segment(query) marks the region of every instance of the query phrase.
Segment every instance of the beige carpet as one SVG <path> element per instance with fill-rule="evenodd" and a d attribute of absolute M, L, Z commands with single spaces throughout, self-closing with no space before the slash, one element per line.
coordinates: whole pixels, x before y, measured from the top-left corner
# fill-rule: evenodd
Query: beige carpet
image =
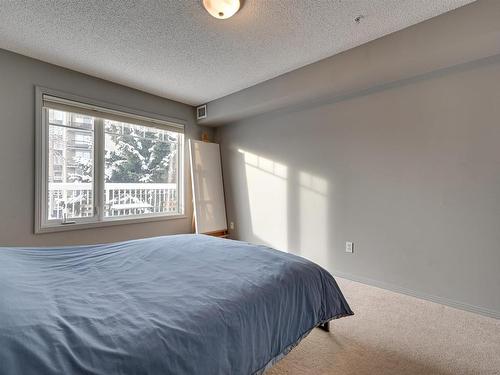
<path fill-rule="evenodd" d="M 489 318 L 347 280 L 336 278 L 356 316 L 344 318 L 332 322 L 330 334 L 316 329 L 295 348 L 290 354 L 268 371 L 265 375 L 304 374 L 372 374 L 444 374 L 448 375 L 471 374 L 500 374 L 500 320 Z"/>

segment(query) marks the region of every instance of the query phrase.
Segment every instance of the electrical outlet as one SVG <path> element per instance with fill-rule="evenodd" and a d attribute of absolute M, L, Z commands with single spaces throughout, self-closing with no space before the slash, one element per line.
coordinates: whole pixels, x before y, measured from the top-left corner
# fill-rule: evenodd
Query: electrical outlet
<path fill-rule="evenodd" d="M 353 242 L 346 242 L 345 251 L 348 253 L 353 253 Z"/>
<path fill-rule="evenodd" d="M 234 222 L 231 221 L 230 224 L 230 229 L 233 230 L 234 230 L 235 227 Z"/>

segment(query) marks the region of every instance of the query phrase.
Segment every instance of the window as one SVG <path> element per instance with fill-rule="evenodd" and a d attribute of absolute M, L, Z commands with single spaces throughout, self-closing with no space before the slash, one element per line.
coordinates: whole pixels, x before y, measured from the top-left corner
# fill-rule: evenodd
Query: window
<path fill-rule="evenodd" d="M 74 140 L 75 138 L 75 145 L 84 146 L 88 145 L 89 144 L 92 142 L 92 137 L 90 134 L 81 132 L 77 132 L 75 135 Z M 91 118 L 89 118 L 89 120 L 94 120 Z M 57 111 L 52 111 L 55 112 Z"/>
<path fill-rule="evenodd" d="M 183 195 L 183 150 L 184 144 L 183 125 L 163 119 L 111 106 L 100 106 L 59 94 L 55 95 L 52 91 L 38 88 L 39 118 L 37 125 L 37 193 L 36 232 L 40 232 L 115 224 L 126 221 L 149 221 L 182 216 L 184 212 Z"/>

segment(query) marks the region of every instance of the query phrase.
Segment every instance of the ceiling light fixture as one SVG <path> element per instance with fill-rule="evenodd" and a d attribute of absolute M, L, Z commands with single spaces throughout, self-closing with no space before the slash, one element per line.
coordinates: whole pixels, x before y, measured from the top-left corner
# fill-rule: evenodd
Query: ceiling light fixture
<path fill-rule="evenodd" d="M 203 5 L 206 10 L 214 17 L 220 19 L 225 19 L 229 18 L 235 14 L 239 10 L 240 6 L 240 0 L 203 0 Z"/>

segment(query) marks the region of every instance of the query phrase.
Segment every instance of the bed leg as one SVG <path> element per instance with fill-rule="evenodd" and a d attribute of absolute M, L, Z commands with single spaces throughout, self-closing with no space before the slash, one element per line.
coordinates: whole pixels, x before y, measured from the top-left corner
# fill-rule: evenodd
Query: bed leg
<path fill-rule="evenodd" d="M 319 325 L 318 328 L 319 328 L 327 332 L 330 332 L 330 322 L 326 322 L 324 323 Z"/>

